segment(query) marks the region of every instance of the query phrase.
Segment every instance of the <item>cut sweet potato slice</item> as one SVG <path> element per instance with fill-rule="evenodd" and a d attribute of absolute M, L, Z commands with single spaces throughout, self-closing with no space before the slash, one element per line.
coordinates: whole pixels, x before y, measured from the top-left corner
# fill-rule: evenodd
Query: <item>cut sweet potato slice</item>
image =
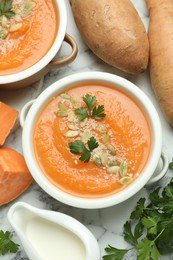
<path fill-rule="evenodd" d="M 9 202 L 13 200 L 26 190 L 30 185 L 32 183 L 33 179 L 28 169 L 24 159 L 23 155 L 22 155 L 16 151 L 10 148 L 0 148 L 0 206 L 8 203 Z"/>
<path fill-rule="evenodd" d="M 18 116 L 18 111 L 2 102 L 0 102 L 0 146 L 2 146 L 5 142 L 6 139 L 10 133 L 10 132 L 14 125 Z"/>

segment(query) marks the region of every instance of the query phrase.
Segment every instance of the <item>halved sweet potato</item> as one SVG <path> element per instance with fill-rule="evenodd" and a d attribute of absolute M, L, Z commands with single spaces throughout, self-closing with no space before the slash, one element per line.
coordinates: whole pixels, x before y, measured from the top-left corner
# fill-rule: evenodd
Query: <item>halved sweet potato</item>
<path fill-rule="evenodd" d="M 18 111 L 13 108 L 2 102 L 0 102 L 0 146 L 2 146 L 5 142 L 6 139 L 10 133 L 10 132 L 14 125 L 18 116 Z"/>
<path fill-rule="evenodd" d="M 23 155 L 22 155 L 16 151 L 10 148 L 0 148 L 0 206 L 8 203 L 9 202 L 13 200 L 26 190 L 30 185 L 32 183 L 33 179 L 28 169 L 24 159 Z"/>

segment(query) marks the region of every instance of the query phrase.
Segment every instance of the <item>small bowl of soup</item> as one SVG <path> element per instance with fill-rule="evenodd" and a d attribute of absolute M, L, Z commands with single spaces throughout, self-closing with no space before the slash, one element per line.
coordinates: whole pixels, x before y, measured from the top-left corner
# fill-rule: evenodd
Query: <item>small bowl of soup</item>
<path fill-rule="evenodd" d="M 7 11 L 6 1 L 2 1 L 1 5 L 4 10 L 0 15 L 0 89 L 14 89 L 24 87 L 37 81 L 47 73 L 51 69 L 56 69 L 73 61 L 77 54 L 77 45 L 74 39 L 66 33 L 67 19 L 67 10 L 64 1 L 60 0 L 20 0 L 22 1 L 14 0 L 9 0 Z M 71 48 L 71 52 L 67 56 L 60 59 L 57 57 L 63 42 L 68 43 Z"/>
<path fill-rule="evenodd" d="M 81 208 L 101 208 L 115 205 L 124 201 L 131 197 L 147 184 L 155 181 L 162 177 L 166 172 L 168 166 L 168 162 L 162 154 L 162 130 L 158 114 L 150 100 L 137 86 L 125 79 L 112 74 L 101 72 L 85 72 L 71 75 L 56 82 L 49 87 L 36 99 L 26 104 L 21 113 L 20 120 L 23 127 L 23 135 L 22 139 L 24 156 L 29 169 L 36 182 L 41 186 L 43 190 L 56 199 L 66 204 Z M 153 177 L 156 168 L 161 157 L 163 158 L 163 169 L 158 175 Z"/>

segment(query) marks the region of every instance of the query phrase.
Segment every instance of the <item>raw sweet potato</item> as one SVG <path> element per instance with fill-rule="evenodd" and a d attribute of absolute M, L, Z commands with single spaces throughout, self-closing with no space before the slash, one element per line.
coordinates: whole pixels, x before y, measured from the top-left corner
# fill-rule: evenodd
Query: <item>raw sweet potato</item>
<path fill-rule="evenodd" d="M 0 206 L 5 204 L 13 200 L 26 190 L 30 185 L 32 183 L 33 179 L 26 165 L 24 158 L 21 154 L 14 150 L 10 148 L 0 148 Z"/>
<path fill-rule="evenodd" d="M 146 0 L 150 15 L 149 29 L 148 33 L 150 48 L 150 76 L 152 85 L 155 93 L 162 108 L 165 113 L 167 119 L 170 124 L 173 125 L 173 0 Z"/>
<path fill-rule="evenodd" d="M 100 58 L 107 63 L 123 71 L 134 74 L 140 73 L 146 70 L 148 65 L 149 49 L 148 37 L 144 26 L 138 14 L 130 0 L 70 0 L 76 24 L 85 42 L 92 51 Z"/>
<path fill-rule="evenodd" d="M 0 102 L 0 145 L 1 147 L 4 143 L 15 123 L 18 116 L 18 111 L 2 102 Z"/>

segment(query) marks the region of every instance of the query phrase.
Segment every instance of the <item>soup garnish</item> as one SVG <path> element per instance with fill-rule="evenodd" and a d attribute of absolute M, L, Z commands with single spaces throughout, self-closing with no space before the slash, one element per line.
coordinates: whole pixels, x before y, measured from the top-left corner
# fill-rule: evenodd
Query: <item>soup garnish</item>
<path fill-rule="evenodd" d="M 85 107 L 83 106 L 78 108 L 74 107 L 72 101 L 71 103 L 72 98 L 71 96 L 66 94 L 67 93 L 63 93 L 59 96 L 63 99 L 59 101 L 59 105 L 60 109 L 55 114 L 62 117 L 67 117 L 69 113 L 74 113 L 75 117 L 74 116 L 73 124 L 71 124 L 71 118 L 67 119 L 66 123 L 69 129 L 64 135 L 68 138 L 72 138 L 76 137 L 81 136 L 81 140 L 77 139 L 73 142 L 69 143 L 70 152 L 74 154 L 80 154 L 79 160 L 80 160 L 86 163 L 91 160 L 99 167 L 103 167 L 107 173 L 112 174 L 119 174 L 119 182 L 122 184 L 126 184 L 131 181 L 132 177 L 128 172 L 128 164 L 126 160 L 117 160 L 115 147 L 109 142 L 111 138 L 104 123 L 98 123 L 97 119 L 98 120 L 103 120 L 106 115 L 104 112 L 104 106 L 102 105 L 95 106 L 97 98 L 88 94 L 87 94 L 81 99 L 84 101 Z M 99 144 L 96 139 L 92 134 L 96 135 L 99 139 Z M 97 132 L 97 131 L 100 132 L 100 138 Z M 63 102 L 64 99 L 67 102 Z M 76 99 L 77 101 L 76 97 L 72 97 Z M 87 120 L 90 118 L 90 121 Z M 99 148 L 96 150 L 94 149 Z"/>
<path fill-rule="evenodd" d="M 35 2 L 31 0 L 24 0 L 20 1 L 14 0 L 0 0 L 0 38 L 1 40 L 5 39 L 10 32 L 14 32 L 18 30 L 23 26 L 24 20 L 23 18 L 27 16 L 31 13 L 33 8 L 36 6 L 36 2 Z"/>

